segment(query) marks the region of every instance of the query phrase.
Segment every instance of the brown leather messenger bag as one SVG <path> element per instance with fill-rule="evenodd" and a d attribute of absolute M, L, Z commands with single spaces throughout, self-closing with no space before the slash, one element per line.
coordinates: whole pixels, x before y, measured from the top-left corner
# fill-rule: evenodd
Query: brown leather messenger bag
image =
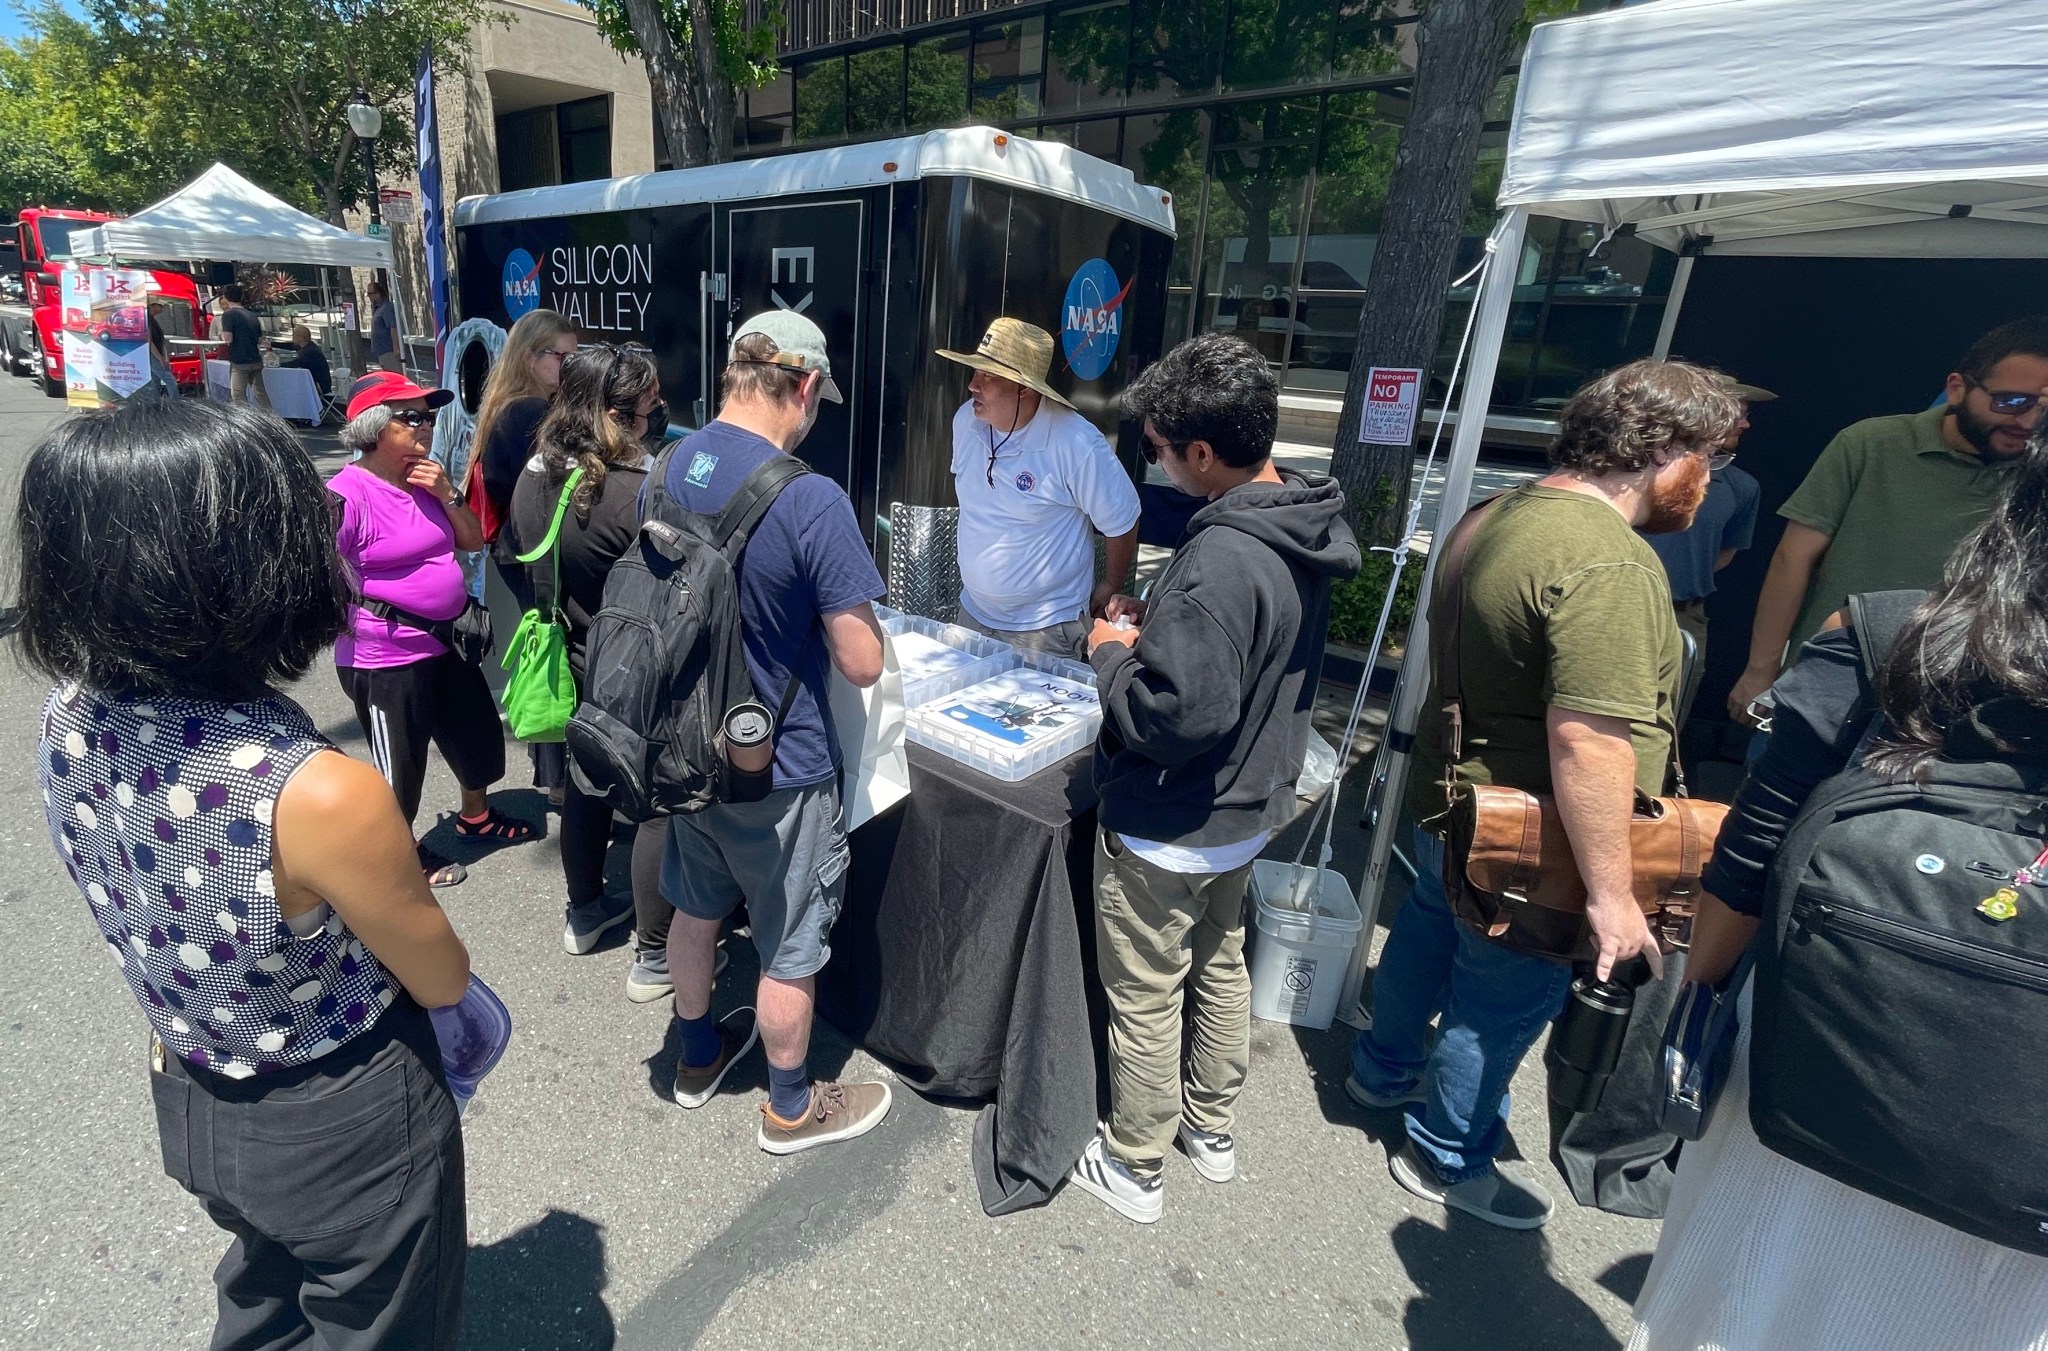
<path fill-rule="evenodd" d="M 1553 797 L 1506 786 L 1458 781 L 1458 767 L 1463 758 L 1462 624 L 1465 562 L 1474 535 L 1501 495 L 1475 505 L 1445 539 L 1430 616 L 1436 643 L 1436 675 L 1445 735 L 1445 787 L 1449 804 L 1443 881 L 1453 913 L 1489 938 L 1518 951 L 1558 961 L 1589 960 L 1594 954 L 1593 936 L 1585 917 L 1587 893 Z M 1663 951 L 1684 948 L 1703 872 L 1728 807 L 1687 797 L 1674 727 L 1671 740 L 1674 796 L 1652 798 L 1638 790 L 1630 828 L 1633 893 Z"/>

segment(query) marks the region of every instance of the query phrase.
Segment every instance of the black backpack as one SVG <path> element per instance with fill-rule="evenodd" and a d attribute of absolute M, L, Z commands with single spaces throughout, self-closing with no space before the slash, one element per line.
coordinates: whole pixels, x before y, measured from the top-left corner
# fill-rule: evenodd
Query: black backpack
<path fill-rule="evenodd" d="M 685 511 L 664 486 L 673 446 L 658 456 L 650 474 L 639 534 L 610 570 L 587 640 L 584 690 L 564 735 L 577 788 L 633 821 L 696 812 L 714 803 L 759 799 L 767 790 L 769 776 L 736 772 L 725 755 L 723 725 L 727 711 L 758 698 L 744 655 L 736 569 L 751 534 L 785 486 L 810 469 L 791 455 L 779 455 L 751 471 L 716 517 Z M 777 724 L 785 716 L 801 681 L 793 676 L 783 693 Z"/>
<path fill-rule="evenodd" d="M 1887 782 L 1856 765 L 1817 788 L 1785 837 L 1773 863 L 1755 973 L 1750 1111 L 1753 1125 L 1766 1147 L 1859 1190 L 2003 1246 L 2048 1256 L 2048 976 L 2048 888 L 2010 880 L 2039 855 L 2048 832 L 2048 765 L 1937 759 L 1913 782 Z M 1888 593 L 1852 599 L 1866 676 L 1872 673 L 1919 593 Z M 2005 886 L 2019 894 L 2015 916 L 1996 921 L 1977 908 Z"/>

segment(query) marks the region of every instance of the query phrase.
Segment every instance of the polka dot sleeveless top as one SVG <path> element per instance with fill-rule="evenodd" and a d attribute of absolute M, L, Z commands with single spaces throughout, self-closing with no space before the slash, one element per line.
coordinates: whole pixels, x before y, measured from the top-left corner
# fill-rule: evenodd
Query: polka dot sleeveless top
<path fill-rule="evenodd" d="M 394 999 L 396 983 L 336 914 L 302 938 L 281 919 L 272 881 L 272 821 L 276 797 L 301 763 L 330 745 L 298 705 L 282 697 L 231 705 L 197 700 L 111 698 L 69 684 L 53 691 L 44 713 L 39 773 L 53 844 L 86 900 L 116 963 L 167 1049 L 190 1063 L 236 1079 L 312 1062 L 372 1026 Z"/>

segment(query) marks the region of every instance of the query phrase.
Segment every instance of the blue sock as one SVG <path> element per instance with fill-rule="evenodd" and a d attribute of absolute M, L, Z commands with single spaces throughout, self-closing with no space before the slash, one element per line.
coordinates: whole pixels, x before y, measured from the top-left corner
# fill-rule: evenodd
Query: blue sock
<path fill-rule="evenodd" d="M 707 1007 L 706 1014 L 694 1019 L 678 1016 L 681 1032 L 680 1064 L 692 1068 L 704 1068 L 716 1061 L 722 1049 L 715 1019 Z"/>
<path fill-rule="evenodd" d="M 770 1110 L 783 1121 L 800 1120 L 808 1110 L 810 1099 L 810 1078 L 806 1064 L 786 1069 L 771 1064 L 769 1066 L 770 1090 Z"/>

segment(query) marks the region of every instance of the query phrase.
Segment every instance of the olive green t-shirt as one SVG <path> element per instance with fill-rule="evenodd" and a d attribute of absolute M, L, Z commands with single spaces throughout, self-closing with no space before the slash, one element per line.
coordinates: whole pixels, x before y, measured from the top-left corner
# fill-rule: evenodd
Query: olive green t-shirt
<path fill-rule="evenodd" d="M 1946 405 L 1917 414 L 1876 417 L 1848 426 L 1832 440 L 1778 514 L 1831 536 L 1831 542 L 1818 564 L 1790 636 L 1787 661 L 1854 592 L 1931 589 L 1938 583 L 1945 561 L 1964 535 L 1981 522 L 2009 485 L 2012 461 L 1987 466 L 1951 451 L 1941 437 Z"/>
<path fill-rule="evenodd" d="M 1653 796 L 1668 792 L 1674 713 L 1682 666 L 1682 643 L 1664 570 L 1656 555 L 1613 506 L 1582 493 L 1530 484 L 1498 501 L 1473 535 L 1465 567 L 1461 642 L 1464 734 L 1459 781 L 1497 783 L 1546 794 L 1552 787 L 1546 720 L 1548 706 L 1627 720 L 1637 763 L 1636 786 Z M 1409 799 L 1418 821 L 1430 826 L 1447 808 L 1441 781 L 1445 751 L 1441 700 L 1433 688 L 1419 720 Z M 1431 627 L 1433 686 L 1441 669 L 1445 627 Z"/>

